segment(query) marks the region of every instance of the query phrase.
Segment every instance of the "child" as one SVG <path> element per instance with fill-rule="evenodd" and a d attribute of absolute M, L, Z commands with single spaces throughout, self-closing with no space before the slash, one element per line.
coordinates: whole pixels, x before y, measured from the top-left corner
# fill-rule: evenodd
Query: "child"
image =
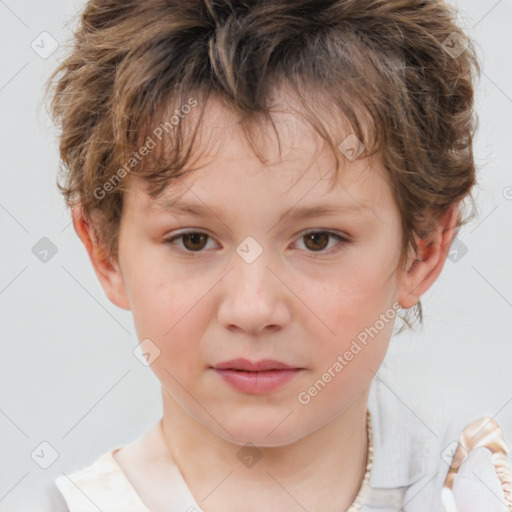
<path fill-rule="evenodd" d="M 62 129 L 60 148 L 65 180 L 59 186 L 73 212 L 74 225 L 109 300 L 132 313 L 140 346 L 138 355 L 162 383 L 163 417 L 153 428 L 127 446 L 117 446 L 84 469 L 58 477 L 56 483 L 71 511 L 291 512 L 296 511 L 503 511 L 512 505 L 507 445 L 497 421 L 485 416 L 467 425 L 437 429 L 421 423 L 412 408 L 400 402 L 376 375 L 386 353 L 397 315 L 411 328 L 411 311 L 422 321 L 420 298 L 438 278 L 455 234 L 464 223 L 459 207 L 475 185 L 473 80 L 480 68 L 472 44 L 456 25 L 453 11 L 443 0 L 253 0 L 90 0 L 85 7 L 70 56 L 60 64 L 50 110 Z"/>

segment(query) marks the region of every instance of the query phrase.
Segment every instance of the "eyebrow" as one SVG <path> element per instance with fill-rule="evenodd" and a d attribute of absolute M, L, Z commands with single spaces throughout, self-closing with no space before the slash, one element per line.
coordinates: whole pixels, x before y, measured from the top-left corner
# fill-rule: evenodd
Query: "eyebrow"
<path fill-rule="evenodd" d="M 337 203 L 333 204 L 323 204 L 311 206 L 301 206 L 293 207 L 286 211 L 281 213 L 278 223 L 286 217 L 290 220 L 296 220 L 304 218 L 312 218 L 330 214 L 342 213 L 347 214 L 357 214 L 369 209 L 369 206 L 362 203 Z M 166 201 L 156 203 L 156 209 L 159 211 L 164 211 L 172 214 L 185 216 L 188 215 L 204 218 L 218 216 L 213 210 L 202 204 L 198 203 L 191 203 Z"/>

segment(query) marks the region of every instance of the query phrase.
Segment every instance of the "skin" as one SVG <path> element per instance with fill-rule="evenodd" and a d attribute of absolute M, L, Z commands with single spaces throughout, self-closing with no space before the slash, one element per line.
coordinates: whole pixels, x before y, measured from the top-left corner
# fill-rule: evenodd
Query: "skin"
<path fill-rule="evenodd" d="M 400 243 L 400 215 L 379 161 L 362 158 L 346 164 L 334 189 L 330 189 L 334 159 L 309 128 L 290 112 L 276 116 L 283 152 L 279 160 L 276 143 L 262 135 L 262 146 L 272 163 L 264 166 L 246 143 L 234 116 L 213 100 L 208 109 L 198 146 L 208 150 L 201 169 L 174 182 L 171 197 L 205 205 L 212 211 L 208 217 L 178 216 L 157 208 L 139 179 L 132 179 L 125 200 L 119 240 L 119 261 L 109 261 L 95 241 L 81 209 L 75 212 L 74 227 L 86 248 L 101 285 L 113 303 L 132 312 L 139 341 L 150 338 L 161 354 L 150 366 L 162 385 L 163 417 L 148 433 L 116 454 L 116 459 L 148 509 L 163 510 L 173 493 L 169 485 L 172 467 L 176 463 L 195 499 L 205 511 L 340 511 L 350 506 L 359 489 L 366 461 L 366 408 L 370 384 L 385 355 L 393 329 L 393 319 L 307 404 L 299 403 L 298 394 L 308 390 L 351 345 L 356 336 L 398 302 L 403 308 L 412 307 L 440 275 L 453 235 L 457 211 L 455 206 L 445 215 L 427 243 L 420 243 L 421 254 L 411 256 L 405 273 L 396 273 Z M 304 369 L 276 392 L 263 395 L 244 394 L 227 385 L 209 366 L 238 357 L 256 360 L 270 358 Z M 360 204 L 368 209 L 293 220 L 288 216 L 279 221 L 280 214 L 296 207 L 327 203 Z M 250 235 L 264 250 L 250 265 L 235 250 Z M 257 445 L 261 458 L 251 469 L 242 464 L 236 454 L 247 442 Z M 203 242 L 177 238 L 174 245 L 179 254 L 161 241 L 185 230 L 209 234 Z M 312 229 L 348 236 L 350 243 L 329 238 L 312 241 L 302 232 Z"/>

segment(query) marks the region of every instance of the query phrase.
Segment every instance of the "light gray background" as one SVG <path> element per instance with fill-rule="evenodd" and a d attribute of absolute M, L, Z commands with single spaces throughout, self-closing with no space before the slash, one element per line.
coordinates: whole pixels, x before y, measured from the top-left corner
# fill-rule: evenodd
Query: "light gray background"
<path fill-rule="evenodd" d="M 61 44 L 67 40 L 83 2 L 68 3 L 0 0 L 0 32 L 2 63 L 0 70 L 0 173 L 0 221 L 2 240 L 0 275 L 1 344 L 0 371 L 0 511 L 45 510 L 44 494 L 56 476 L 82 468 L 115 446 L 131 442 L 158 421 L 162 413 L 158 380 L 131 354 L 137 343 L 130 313 L 112 305 L 102 291 L 84 249 L 76 235 L 55 184 L 58 159 L 56 135 L 41 104 L 42 85 L 60 58 L 61 48 L 44 60 L 30 46 L 45 30 Z M 512 187 L 512 133 L 511 0 L 466 0 L 459 3 L 467 33 L 476 39 L 485 68 L 477 92 L 477 109 L 481 120 L 474 153 L 480 168 L 477 201 L 480 215 L 461 231 L 458 238 L 469 250 L 457 263 L 448 260 L 440 278 L 422 299 L 425 312 L 425 329 L 395 337 L 380 375 L 400 400 L 426 422 L 441 409 L 463 421 L 484 415 L 494 416 L 503 427 L 507 441 L 512 445 Z M 58 459 L 47 469 L 42 469 L 30 455 L 45 440 L 58 451 Z M 41 262 L 31 250 L 42 237 L 48 237 L 59 250 L 47 263 Z"/>

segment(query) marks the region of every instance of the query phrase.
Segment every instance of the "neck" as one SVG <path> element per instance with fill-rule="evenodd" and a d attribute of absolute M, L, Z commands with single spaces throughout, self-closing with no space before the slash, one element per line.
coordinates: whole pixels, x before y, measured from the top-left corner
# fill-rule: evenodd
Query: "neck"
<path fill-rule="evenodd" d="M 271 447 L 254 446 L 241 453 L 243 445 L 234 443 L 217 435 L 184 411 L 166 390 L 162 389 L 164 414 L 161 423 L 163 437 L 169 451 L 199 506 L 207 512 L 231 512 L 243 510 L 248 512 L 265 511 L 272 512 L 313 510 L 332 511 L 344 510 L 350 507 L 358 492 L 365 472 L 367 452 L 366 414 L 369 389 L 364 392 L 340 415 L 319 429 L 305 437 L 283 446 Z"/>

